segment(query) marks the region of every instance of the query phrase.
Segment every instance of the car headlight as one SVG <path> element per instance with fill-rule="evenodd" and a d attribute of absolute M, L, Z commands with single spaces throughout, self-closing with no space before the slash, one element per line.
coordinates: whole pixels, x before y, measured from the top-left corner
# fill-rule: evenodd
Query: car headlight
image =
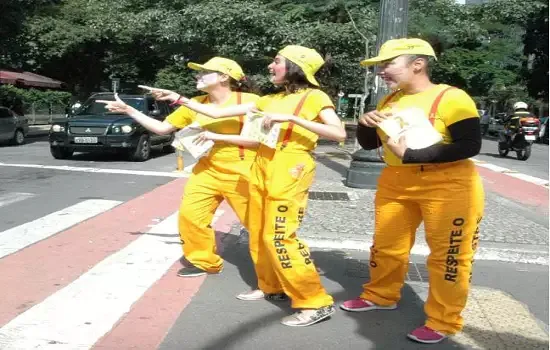
<path fill-rule="evenodd" d="M 52 131 L 55 132 L 63 132 L 65 131 L 65 127 L 61 125 L 55 124 L 53 125 L 52 126 Z"/>
<path fill-rule="evenodd" d="M 123 125 L 121 128 L 122 132 L 124 133 L 128 133 L 132 132 L 133 129 L 132 126 L 128 125 Z"/>

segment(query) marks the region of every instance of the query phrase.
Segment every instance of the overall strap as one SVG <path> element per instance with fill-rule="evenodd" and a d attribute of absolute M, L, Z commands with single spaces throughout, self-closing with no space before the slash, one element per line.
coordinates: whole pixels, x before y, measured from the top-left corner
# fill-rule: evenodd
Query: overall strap
<path fill-rule="evenodd" d="M 439 105 L 444 94 L 448 91 L 452 89 L 454 89 L 455 88 L 451 86 L 441 91 L 434 101 L 431 107 L 429 115 L 429 120 L 432 125 L 433 126 L 435 122 L 435 118 L 437 111 Z"/>
<path fill-rule="evenodd" d="M 241 160 L 243 160 L 245 156 L 244 146 L 240 145 L 239 146 L 239 156 Z M 239 124 L 240 122 L 239 130 L 242 131 L 244 124 L 244 116 L 242 115 L 240 116 L 239 117 Z M 241 92 L 237 92 L 237 104 L 240 105 L 242 101 L 242 96 Z"/>
<path fill-rule="evenodd" d="M 286 130 L 286 132 L 283 139 L 281 149 L 282 150 L 286 147 L 290 139 L 293 130 L 294 124 L 293 122 L 289 122 L 289 124 Z M 293 113 L 294 116 L 299 116 L 299 114 L 306 100 L 306 99 L 311 92 L 313 90 L 308 90 L 310 91 L 306 92 L 299 102 Z"/>

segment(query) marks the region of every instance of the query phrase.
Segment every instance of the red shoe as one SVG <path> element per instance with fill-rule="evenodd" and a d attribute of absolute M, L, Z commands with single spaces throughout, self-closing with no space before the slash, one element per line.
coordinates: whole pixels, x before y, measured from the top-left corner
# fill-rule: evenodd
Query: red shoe
<path fill-rule="evenodd" d="M 417 342 L 427 344 L 433 344 L 438 343 L 447 338 L 445 334 L 432 329 L 426 326 L 422 326 L 414 330 L 407 335 L 408 338 Z"/>
<path fill-rule="evenodd" d="M 395 304 L 387 306 L 381 306 L 367 300 L 359 298 L 346 301 L 344 303 L 340 304 L 340 308 L 347 311 L 354 312 L 358 312 L 376 310 L 393 310 L 397 308 L 397 305 Z"/>

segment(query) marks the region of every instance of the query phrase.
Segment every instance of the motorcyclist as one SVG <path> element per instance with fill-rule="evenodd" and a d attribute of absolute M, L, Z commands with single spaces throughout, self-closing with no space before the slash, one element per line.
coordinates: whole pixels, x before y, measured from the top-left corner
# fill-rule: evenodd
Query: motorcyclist
<path fill-rule="evenodd" d="M 520 126 L 520 122 L 521 118 L 530 117 L 531 113 L 528 111 L 528 107 L 527 103 L 519 101 L 515 103 L 513 107 L 514 109 L 514 113 L 506 118 L 504 122 L 505 135 L 509 138 L 519 130 Z"/>

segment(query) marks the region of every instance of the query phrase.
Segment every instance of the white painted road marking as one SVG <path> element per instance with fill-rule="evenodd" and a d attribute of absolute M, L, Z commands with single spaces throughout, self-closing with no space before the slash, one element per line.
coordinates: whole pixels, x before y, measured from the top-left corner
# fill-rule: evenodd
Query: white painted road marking
<path fill-rule="evenodd" d="M 0 207 L 6 206 L 32 197 L 36 195 L 29 193 L 9 192 L 4 194 L 0 194 Z"/>
<path fill-rule="evenodd" d="M 117 323 L 155 282 L 181 257 L 181 248 L 177 225 L 178 211 L 153 227 L 147 232 L 124 248 L 104 259 L 72 283 L 13 319 L 0 330 L 0 348 L 17 350 L 36 349 L 89 349 Z M 220 209 L 215 215 L 213 225 L 224 213 Z"/>
<path fill-rule="evenodd" d="M 518 248 L 500 247 L 489 246 L 483 247 L 484 242 L 480 242 L 475 255 L 475 260 L 485 260 L 509 262 L 523 263 L 543 265 L 549 265 L 549 255 L 547 246 L 542 246 L 538 249 L 522 249 L 520 244 Z M 351 239 L 339 239 L 312 237 L 302 235 L 300 239 L 307 242 L 308 246 L 312 248 L 342 250 L 370 251 L 373 242 L 371 237 L 367 237 L 363 240 Z M 415 243 L 411 251 L 411 255 L 428 256 L 430 252 L 429 247 L 425 244 L 419 243 Z"/>
<path fill-rule="evenodd" d="M 119 169 L 97 168 L 86 167 L 64 166 L 59 166 L 32 164 L 4 163 L 0 162 L 0 166 L 42 169 L 83 172 L 92 173 L 117 174 L 121 174 L 145 176 L 151 176 L 168 177 L 177 178 L 188 177 L 196 163 L 186 166 L 182 172 L 167 172 L 155 171 L 133 170 Z"/>
<path fill-rule="evenodd" d="M 94 199 L 92 200 L 87 200 L 35 220 L 7 230 L 0 233 L 0 258 L 6 256 L 37 242 L 47 238 L 57 233 L 65 230 L 81 222 L 113 208 L 122 202 L 119 201 Z"/>
<path fill-rule="evenodd" d="M 495 165 L 478 159 L 472 158 L 476 165 L 496 172 L 500 173 L 528 182 L 548 188 L 549 183 L 549 179 L 543 179 L 524 174 L 517 172 L 517 171 Z"/>

